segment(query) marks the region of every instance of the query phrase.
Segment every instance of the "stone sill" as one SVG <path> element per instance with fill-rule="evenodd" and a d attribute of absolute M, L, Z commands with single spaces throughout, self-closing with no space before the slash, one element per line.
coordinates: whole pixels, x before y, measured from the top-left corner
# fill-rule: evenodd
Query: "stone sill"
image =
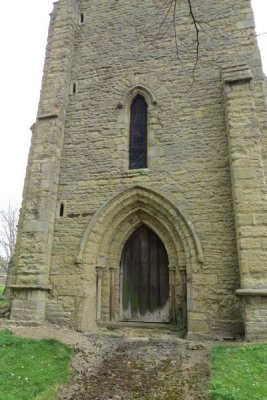
<path fill-rule="evenodd" d="M 39 290 L 50 291 L 52 290 L 52 286 L 48 285 L 40 285 L 20 284 L 13 284 L 15 285 L 10 285 L 7 287 L 11 289 L 22 290 Z"/>
<path fill-rule="evenodd" d="M 126 328 L 136 328 L 161 329 L 165 329 L 173 331 L 179 331 L 179 328 L 175 325 L 168 323 L 145 322 L 131 321 L 133 322 L 127 321 L 119 321 L 109 322 L 101 321 L 97 321 L 98 326 L 103 327 L 114 329 L 117 329 L 125 327 Z"/>
<path fill-rule="evenodd" d="M 42 114 L 37 116 L 37 120 L 39 121 L 53 119 L 58 118 L 58 113 L 54 113 L 56 114 Z"/>
<path fill-rule="evenodd" d="M 139 169 L 130 169 L 127 171 L 127 175 L 130 176 L 145 176 L 149 175 L 149 169 L 147 168 L 141 168 Z"/>
<path fill-rule="evenodd" d="M 237 289 L 235 292 L 237 295 L 242 296 L 267 296 L 267 289 Z"/>

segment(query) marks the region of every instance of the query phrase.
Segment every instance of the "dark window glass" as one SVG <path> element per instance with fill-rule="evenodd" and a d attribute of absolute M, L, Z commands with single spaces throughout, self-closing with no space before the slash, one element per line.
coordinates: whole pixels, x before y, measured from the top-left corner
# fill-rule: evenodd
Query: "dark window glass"
<path fill-rule="evenodd" d="M 129 169 L 147 168 L 147 105 L 143 96 L 137 95 L 134 99 L 131 106 L 130 127 L 130 133 L 129 156 Z"/>

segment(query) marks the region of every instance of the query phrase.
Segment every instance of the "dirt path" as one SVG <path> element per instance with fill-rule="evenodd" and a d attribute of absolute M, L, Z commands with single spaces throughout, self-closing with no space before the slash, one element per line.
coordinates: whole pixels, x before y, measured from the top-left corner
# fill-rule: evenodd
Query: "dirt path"
<path fill-rule="evenodd" d="M 206 400 L 205 389 L 209 375 L 208 366 L 207 349 L 205 345 L 188 342 L 173 337 L 153 338 L 129 338 L 122 334 L 118 335 L 103 334 L 89 335 L 47 325 L 40 327 L 31 327 L 9 326 L 15 334 L 35 338 L 52 337 L 62 341 L 74 348 L 74 355 L 72 363 L 72 376 L 69 385 L 61 393 L 61 400 L 150 400 L 154 399 L 161 400 Z"/>

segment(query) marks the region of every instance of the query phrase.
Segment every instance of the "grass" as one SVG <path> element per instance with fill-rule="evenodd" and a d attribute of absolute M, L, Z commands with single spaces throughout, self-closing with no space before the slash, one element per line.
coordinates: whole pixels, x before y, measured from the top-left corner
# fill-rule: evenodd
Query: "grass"
<path fill-rule="evenodd" d="M 210 391 L 212 400 L 267 400 L 267 344 L 258 344 L 254 345 L 230 346 L 218 345 L 213 347 L 211 355 L 211 380 Z"/>
<path fill-rule="evenodd" d="M 44 339 L 39 341 L 15 336 L 8 330 L 2 330 L 0 333 L 0 400 L 56 400 L 59 386 L 65 384 L 68 380 L 70 372 L 70 367 L 71 349 L 65 345 L 53 339 Z"/>

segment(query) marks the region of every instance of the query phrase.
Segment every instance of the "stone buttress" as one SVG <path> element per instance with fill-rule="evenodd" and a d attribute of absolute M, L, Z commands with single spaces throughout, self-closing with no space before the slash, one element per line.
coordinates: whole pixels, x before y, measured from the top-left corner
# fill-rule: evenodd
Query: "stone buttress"
<path fill-rule="evenodd" d="M 233 204 L 235 214 L 236 236 L 241 284 L 241 288 L 236 290 L 237 295 L 243 298 L 245 333 L 247 339 L 267 339 L 267 192 L 262 155 L 262 144 L 263 140 L 256 110 L 254 85 L 252 73 L 247 65 L 239 65 L 226 68 L 223 71 L 224 90 L 229 150 L 229 155 L 231 172 Z"/>
<path fill-rule="evenodd" d="M 29 158 L 29 163 L 24 190 L 24 198 L 19 223 L 19 232 L 17 249 L 14 260 L 14 267 L 11 287 L 14 299 L 12 306 L 11 319 L 33 322 L 42 322 L 45 318 L 46 293 L 51 289 L 49 277 L 51 258 L 51 250 L 53 239 L 54 220 L 57 207 L 57 197 L 61 152 L 63 140 L 65 119 L 68 100 L 70 76 L 72 61 L 75 18 L 75 0 L 65 0 L 55 4 L 50 23 L 47 48 L 47 56 L 45 62 L 41 94 L 36 123 L 33 127 L 32 140 Z"/>

